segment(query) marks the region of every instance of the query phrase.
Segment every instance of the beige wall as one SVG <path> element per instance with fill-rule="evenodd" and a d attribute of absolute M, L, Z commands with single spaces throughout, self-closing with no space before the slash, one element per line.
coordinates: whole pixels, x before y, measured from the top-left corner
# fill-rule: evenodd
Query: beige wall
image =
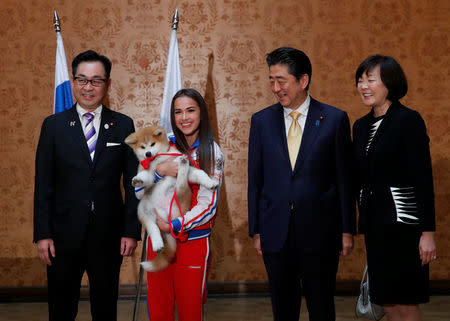
<path fill-rule="evenodd" d="M 0 120 L 0 286 L 37 286 L 45 284 L 45 268 L 36 258 L 32 237 L 32 211 L 35 150 L 42 120 L 52 112 L 55 50 L 56 41 L 52 23 L 53 9 L 59 10 L 68 62 L 80 51 L 91 48 L 110 57 L 113 61 L 112 84 L 107 103 L 111 108 L 132 116 L 138 128 L 158 120 L 162 96 L 172 13 L 177 6 L 181 17 L 178 33 L 180 55 L 184 86 L 195 87 L 208 95 L 219 142 L 226 156 L 225 180 L 215 230 L 212 237 L 213 263 L 209 279 L 216 282 L 235 281 L 260 281 L 266 278 L 261 258 L 256 255 L 247 236 L 247 207 L 246 195 L 247 145 L 250 115 L 274 102 L 269 89 L 264 58 L 266 53 L 279 46 L 288 45 L 303 49 L 310 57 L 313 64 L 311 96 L 348 111 L 352 122 L 366 113 L 354 88 L 354 72 L 358 64 L 370 54 L 381 53 L 395 56 L 403 66 L 409 79 L 410 91 L 402 102 L 421 113 L 428 125 L 434 171 L 438 231 L 436 235 L 439 259 L 431 265 L 432 279 L 450 279 L 449 156 L 450 152 L 449 135 L 450 72 L 449 59 L 450 10 L 448 0 L 360 0 L 290 0 L 280 1 L 258 0 L 189 1 L 151 0 L 103 0 L 82 2 L 65 0 L 2 0 L 0 6 L 0 87 L 1 91 Z M 363 239 L 358 236 L 355 253 L 341 261 L 338 279 L 359 279 L 364 261 Z M 136 283 L 139 257 L 125 258 L 121 283 Z M 212 67 L 208 83 L 208 66 Z"/>

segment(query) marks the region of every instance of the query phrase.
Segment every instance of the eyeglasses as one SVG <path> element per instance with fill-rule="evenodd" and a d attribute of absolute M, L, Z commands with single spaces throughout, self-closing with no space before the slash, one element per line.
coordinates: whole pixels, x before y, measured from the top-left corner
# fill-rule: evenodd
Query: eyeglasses
<path fill-rule="evenodd" d="M 77 85 L 82 86 L 80 87 L 85 86 L 89 83 L 91 83 L 92 86 L 96 87 L 100 87 L 104 86 L 107 80 L 108 79 L 95 78 L 97 79 L 88 79 L 80 77 L 74 77 L 74 81 L 75 81 Z"/>

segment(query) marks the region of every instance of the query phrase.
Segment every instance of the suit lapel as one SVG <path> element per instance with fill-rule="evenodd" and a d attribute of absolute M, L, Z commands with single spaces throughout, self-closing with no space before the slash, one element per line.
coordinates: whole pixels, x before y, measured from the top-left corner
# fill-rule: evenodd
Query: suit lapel
<path fill-rule="evenodd" d="M 288 148 L 287 143 L 286 130 L 284 116 L 284 110 L 281 104 L 278 103 L 277 107 L 276 112 L 277 113 L 274 118 L 277 120 L 275 124 L 276 128 L 275 137 L 279 137 L 280 141 L 279 142 L 279 146 L 281 146 L 282 150 L 281 154 L 287 166 L 291 167 Z"/>
<path fill-rule="evenodd" d="M 87 145 L 86 140 L 80 119 L 80 118 L 76 109 L 76 103 L 69 111 L 67 121 L 70 132 L 70 136 L 75 140 L 76 146 L 80 146 L 82 157 L 92 165 L 92 161 L 90 157 L 89 150 Z"/>
<path fill-rule="evenodd" d="M 366 153 L 367 144 L 369 137 L 369 119 L 370 115 L 366 115 L 368 116 L 363 117 L 360 122 L 359 124 L 358 137 L 355 135 L 358 133 L 353 133 L 354 137 L 354 143 L 357 148 L 357 152 L 360 157 L 365 158 L 367 157 L 367 151 Z"/>
<path fill-rule="evenodd" d="M 320 129 L 320 122 L 325 120 L 320 119 L 322 108 L 318 103 L 318 102 L 311 98 L 311 100 L 303 132 L 302 139 L 294 170 L 294 174 L 300 169 L 305 159 L 310 152 L 314 142 Z"/>
<path fill-rule="evenodd" d="M 101 116 L 101 122 L 99 128 L 99 132 L 93 161 L 94 165 L 96 164 L 102 152 L 103 152 L 111 132 L 112 128 L 115 124 L 112 120 L 113 117 L 111 111 L 105 106 L 103 106 Z"/>
<path fill-rule="evenodd" d="M 386 115 L 382 121 L 376 132 L 374 136 L 367 152 L 367 154 L 370 154 L 372 150 L 373 150 L 385 132 L 392 120 L 392 113 L 396 111 L 394 110 L 398 107 L 393 102 L 387 111 Z M 369 126 L 367 126 L 367 134 L 368 136 L 368 134 L 370 130 Z M 371 112 L 372 116 L 370 117 L 373 117 L 373 109 Z M 367 143 L 368 137 L 366 137 L 365 143 L 366 141 Z"/>

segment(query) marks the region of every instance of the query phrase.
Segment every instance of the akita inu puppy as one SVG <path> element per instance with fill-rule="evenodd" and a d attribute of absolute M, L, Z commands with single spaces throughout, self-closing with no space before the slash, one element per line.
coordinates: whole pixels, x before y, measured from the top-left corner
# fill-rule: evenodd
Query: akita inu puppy
<path fill-rule="evenodd" d="M 138 205 L 138 217 L 146 229 L 151 240 L 153 251 L 158 254 L 153 260 L 140 263 L 146 271 L 154 272 L 166 268 L 173 258 L 176 251 L 176 241 L 169 232 L 162 235 L 156 223 L 156 215 L 160 216 L 163 220 L 168 221 L 171 203 L 176 187 L 176 194 L 181 210 L 181 214 L 177 205 L 173 201 L 170 220 L 177 218 L 190 209 L 192 193 L 187 181 L 203 185 L 210 189 L 218 188 L 219 182 L 210 178 L 204 171 L 191 166 L 189 160 L 186 155 L 176 157 L 174 161 L 178 162 L 178 172 L 177 177 L 165 176 L 155 183 L 155 172 L 157 165 L 175 156 L 167 155 L 161 155 L 153 159 L 149 164 L 149 168 L 145 170 L 141 163 L 138 169 L 138 173 L 132 180 L 132 185 L 137 188 L 144 187 L 144 194 Z M 134 151 L 140 162 L 159 154 L 181 154 L 175 147 L 170 146 L 164 128 L 157 126 L 150 126 L 141 129 L 127 137 L 125 141 Z"/>

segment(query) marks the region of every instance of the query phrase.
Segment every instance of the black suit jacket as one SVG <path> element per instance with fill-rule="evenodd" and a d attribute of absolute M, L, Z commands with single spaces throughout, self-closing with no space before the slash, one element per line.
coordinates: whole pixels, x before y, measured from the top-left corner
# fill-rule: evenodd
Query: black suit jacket
<path fill-rule="evenodd" d="M 392 224 L 396 222 L 418 227 L 421 231 L 435 231 L 435 223 L 434 196 L 431 162 L 429 147 L 429 139 L 427 135 L 425 123 L 419 113 L 404 106 L 395 101 L 389 108 L 383 120 L 378 128 L 366 153 L 366 149 L 370 128 L 370 120 L 373 115 L 373 111 L 355 122 L 353 128 L 355 157 L 357 161 L 357 188 L 359 211 L 359 232 L 364 232 L 369 221 L 375 224 Z"/>
<path fill-rule="evenodd" d="M 289 158 L 284 120 L 283 107 L 278 103 L 252 115 L 249 143 L 248 183 L 249 235 L 260 234 L 262 252 L 273 253 L 280 251 L 286 240 L 291 215 L 298 215 L 296 231 L 302 231 L 298 237 L 305 252 L 313 253 L 334 252 L 342 247 L 342 232 L 355 233 L 355 206 L 352 193 L 351 174 L 351 147 L 349 119 L 346 113 L 336 108 L 319 102 L 311 98 L 311 100 L 295 168 L 292 170 Z"/>
<path fill-rule="evenodd" d="M 83 243 L 89 226 L 95 226 L 98 245 L 110 248 L 112 244 L 120 244 L 120 237 L 140 238 L 141 227 L 137 217 L 137 200 L 130 182 L 137 170 L 138 162 L 132 150 L 124 143 L 124 139 L 135 130 L 132 118 L 103 107 L 94 160 L 91 160 L 87 145 L 75 106 L 69 110 L 47 117 L 43 123 L 36 155 L 35 196 L 34 207 L 34 242 L 47 238 L 53 238 L 56 249 L 79 249 Z M 125 199 L 123 201 L 120 183 L 122 175 Z M 90 212 L 92 203 L 94 203 L 94 211 Z"/>

